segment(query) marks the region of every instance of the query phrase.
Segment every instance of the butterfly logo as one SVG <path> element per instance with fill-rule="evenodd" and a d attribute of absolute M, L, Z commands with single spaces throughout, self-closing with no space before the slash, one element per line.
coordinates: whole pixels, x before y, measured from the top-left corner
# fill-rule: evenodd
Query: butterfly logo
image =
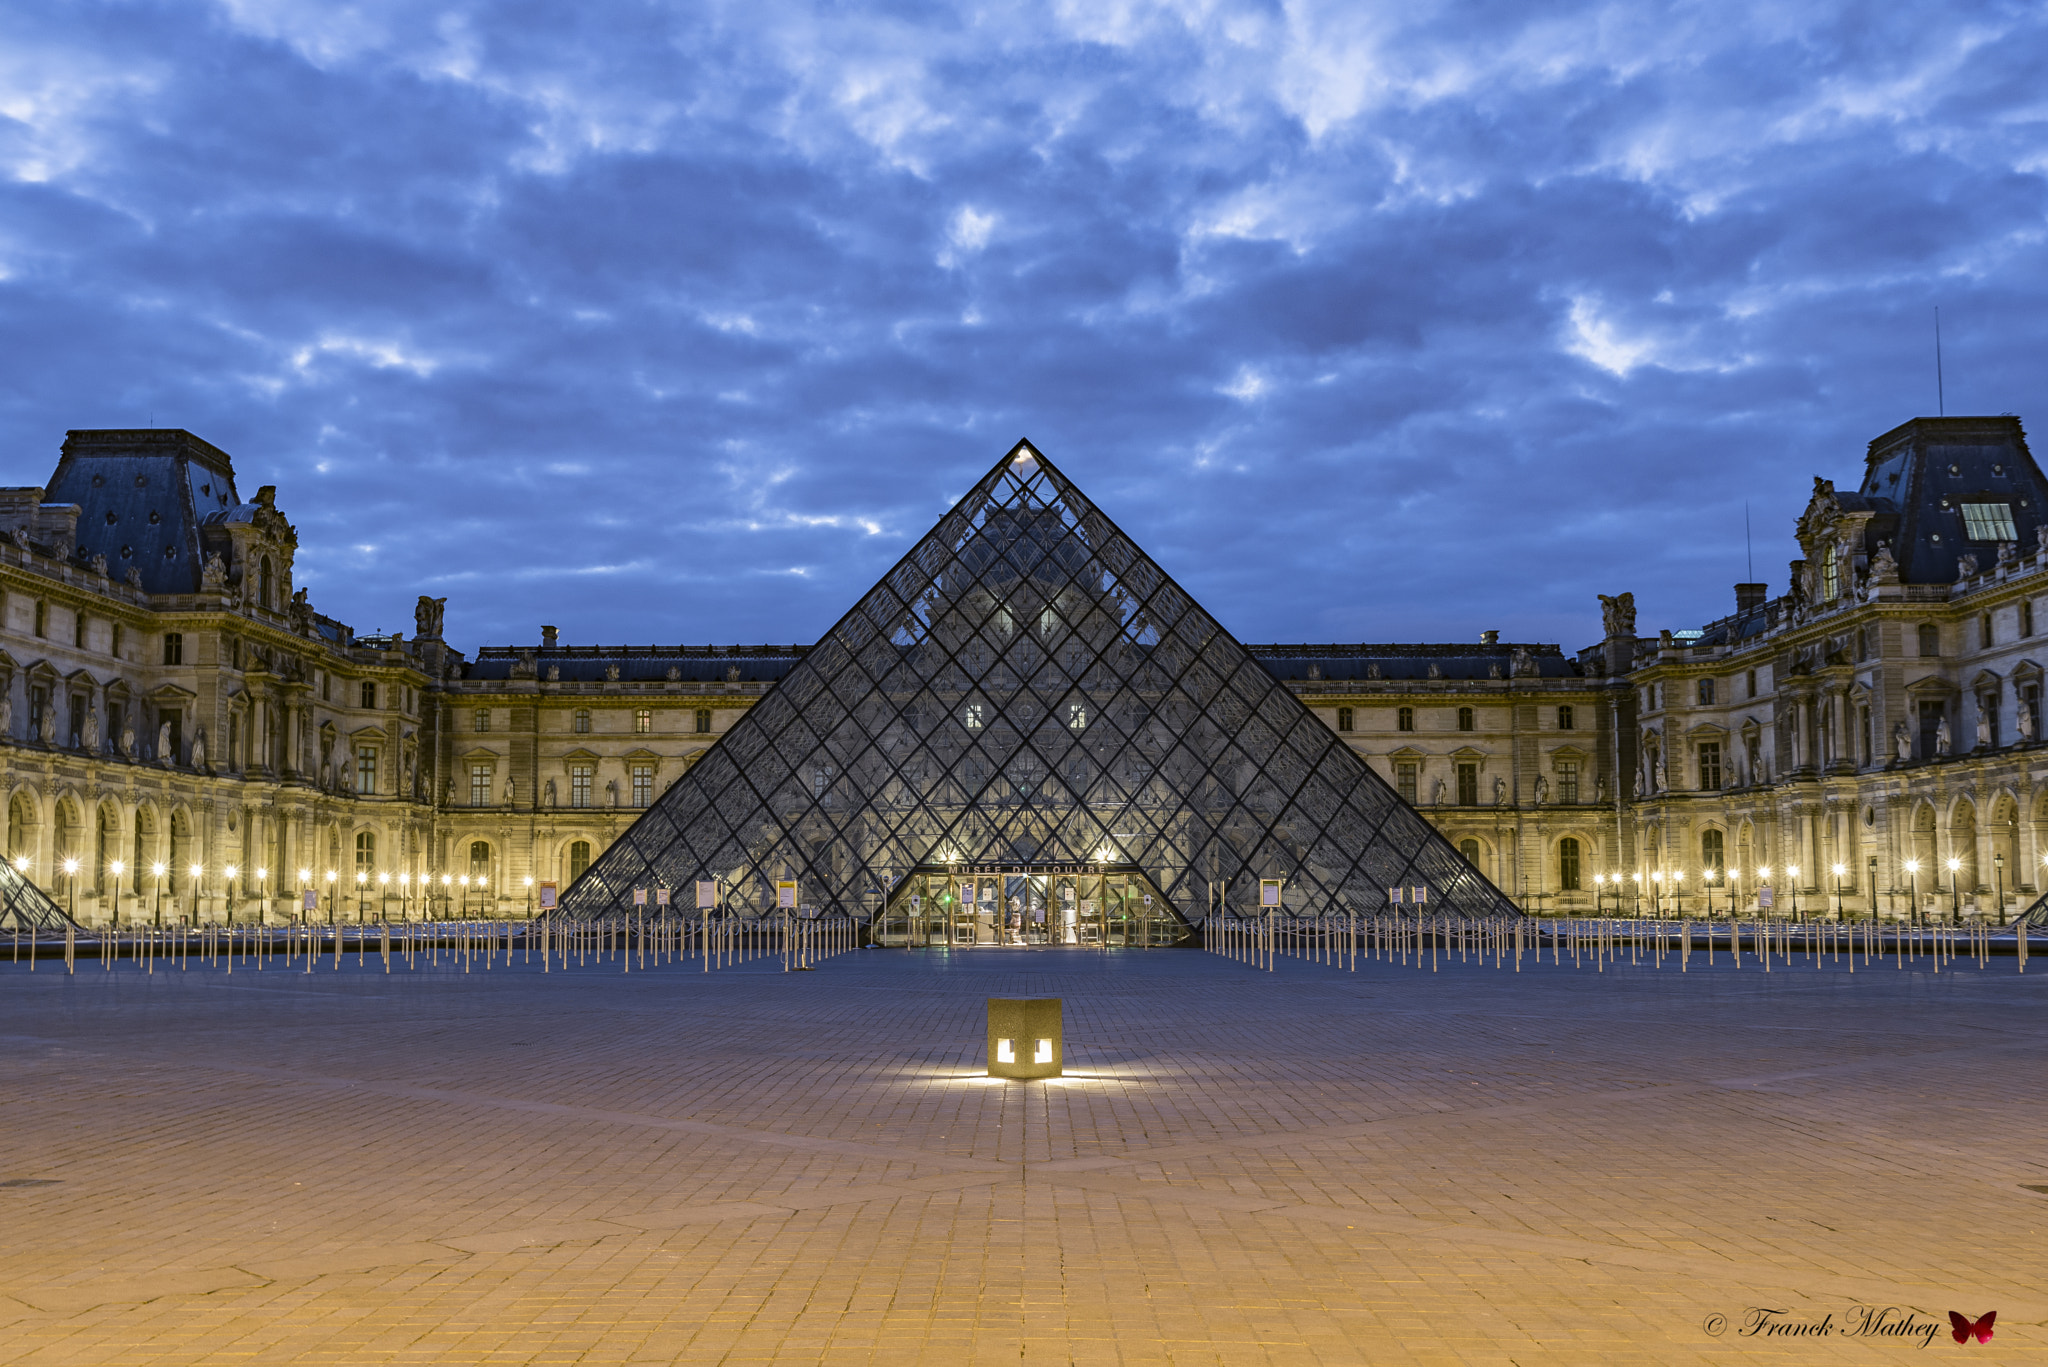
<path fill-rule="evenodd" d="M 1952 1335 L 1957 1344 L 1967 1344 L 1974 1334 L 1978 1343 L 1987 1343 L 1993 1336 L 1993 1325 L 1996 1318 L 1996 1311 L 1988 1312 L 1975 1322 L 1959 1312 L 1949 1311 L 1949 1319 L 1952 1325 Z"/>

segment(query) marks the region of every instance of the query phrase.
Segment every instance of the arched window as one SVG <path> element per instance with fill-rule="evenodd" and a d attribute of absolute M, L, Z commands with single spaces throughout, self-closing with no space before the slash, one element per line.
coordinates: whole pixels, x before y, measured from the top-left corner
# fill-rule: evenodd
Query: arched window
<path fill-rule="evenodd" d="M 573 731 L 578 734 L 588 734 L 591 729 L 591 712 L 587 709 L 576 709 L 573 715 Z"/>
<path fill-rule="evenodd" d="M 273 593 L 273 578 L 272 563 L 267 555 L 260 559 L 259 576 L 259 603 L 266 610 L 274 608 Z"/>
<path fill-rule="evenodd" d="M 1457 712 L 1457 729 L 1462 732 L 1470 732 L 1475 730 L 1475 713 L 1472 707 L 1460 707 Z"/>
<path fill-rule="evenodd" d="M 1563 891 L 1579 891 L 1581 887 L 1581 845 L 1576 838 L 1566 837 L 1560 840 L 1558 850 L 1559 885 Z"/>
<path fill-rule="evenodd" d="M 469 872 L 473 878 L 489 876 L 491 863 L 491 845 L 485 841 L 472 841 L 469 847 Z"/>
<path fill-rule="evenodd" d="M 354 845 L 356 872 L 374 877 L 376 860 L 376 838 L 374 833 L 367 831 L 356 833 Z"/>
<path fill-rule="evenodd" d="M 572 883 L 586 871 L 590 862 L 590 846 L 588 842 L 579 840 L 571 843 L 568 852 L 568 878 Z"/>
<path fill-rule="evenodd" d="M 1412 732 L 1415 728 L 1413 707 L 1403 707 L 1397 708 L 1397 730 L 1405 732 Z"/>
<path fill-rule="evenodd" d="M 1701 860 L 1703 869 L 1710 869 L 1715 871 L 1717 878 L 1725 869 L 1725 853 L 1724 834 L 1718 830 L 1710 829 L 1703 832 L 1701 838 Z"/>
<path fill-rule="evenodd" d="M 1468 838 L 1461 841 L 1459 845 L 1459 853 L 1476 868 L 1480 865 L 1482 853 L 1479 841 Z"/>
<path fill-rule="evenodd" d="M 1939 632 L 1935 624 L 1923 624 L 1918 627 L 1918 655 L 1923 658 L 1931 658 L 1940 656 Z"/>

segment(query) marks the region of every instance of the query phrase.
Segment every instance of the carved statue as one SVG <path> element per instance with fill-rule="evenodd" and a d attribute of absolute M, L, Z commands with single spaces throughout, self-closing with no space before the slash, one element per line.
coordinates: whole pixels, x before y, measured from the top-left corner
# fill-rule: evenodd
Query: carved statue
<path fill-rule="evenodd" d="M 1912 757 L 1912 737 L 1907 723 L 1901 720 L 1895 727 L 1893 735 L 1893 744 L 1897 761 L 1901 763 L 1909 762 Z"/>
<path fill-rule="evenodd" d="M 308 596 L 308 590 L 301 588 L 295 592 L 289 602 L 288 615 L 294 632 L 301 635 L 311 635 L 313 613 Z"/>
<path fill-rule="evenodd" d="M 403 756 L 402 763 L 403 783 L 404 791 L 409 794 L 416 794 L 415 765 L 415 756 L 411 750 L 407 749 Z"/>
<path fill-rule="evenodd" d="M 456 797 L 456 784 L 451 778 L 446 784 L 444 806 L 451 808 L 455 805 Z"/>
<path fill-rule="evenodd" d="M 93 573 L 102 577 L 106 577 L 108 573 L 108 562 L 105 554 L 95 554 L 92 559 L 91 566 Z"/>
<path fill-rule="evenodd" d="M 1979 572 L 1979 563 L 1976 555 L 1966 554 L 1958 558 L 1958 580 L 1967 580 L 1976 576 Z"/>
<path fill-rule="evenodd" d="M 2032 711 L 2023 698 L 2015 714 L 2015 727 L 2021 744 L 2031 742 L 2034 737 L 2034 725 Z"/>
<path fill-rule="evenodd" d="M 505 779 L 504 790 L 504 804 L 508 807 L 515 805 L 516 792 L 514 779 L 509 776 Z"/>
<path fill-rule="evenodd" d="M 0 738 L 12 739 L 11 721 L 12 717 L 12 705 L 11 698 L 4 693 L 0 693 Z"/>
<path fill-rule="evenodd" d="M 191 764 L 194 769 L 201 772 L 206 772 L 206 744 L 204 727 L 196 728 L 191 748 Z"/>
<path fill-rule="evenodd" d="M 557 682 L 560 678 L 560 671 L 559 666 L 550 664 L 547 669 L 546 676 L 547 681 L 552 682 Z"/>
<path fill-rule="evenodd" d="M 1539 774 L 1534 780 L 1534 798 L 1537 805 L 1543 805 L 1547 799 L 1549 786 L 1546 777 Z"/>
<path fill-rule="evenodd" d="M 132 566 L 127 571 L 125 578 L 130 587 L 140 591 L 143 587 L 143 581 L 140 567 Z"/>
<path fill-rule="evenodd" d="M 556 785 L 554 778 L 550 778 L 545 781 L 544 796 L 544 805 L 552 810 L 557 804 Z"/>
<path fill-rule="evenodd" d="M 1952 738 L 1947 718 L 1944 714 L 1938 721 L 1936 732 L 1936 750 L 1937 756 L 1945 757 L 1951 755 Z"/>
<path fill-rule="evenodd" d="M 1428 666 L 1427 671 L 1427 677 L 1433 680 L 1442 679 L 1442 673 L 1439 664 L 1435 661 L 1431 661 Z"/>
<path fill-rule="evenodd" d="M 740 667 L 736 664 L 728 667 L 726 674 L 726 680 L 730 683 L 735 683 L 740 680 L 741 672 Z"/>
<path fill-rule="evenodd" d="M 1367 667 L 1367 679 L 1377 680 L 1382 677 L 1380 664 L 1376 661 L 1370 661 Z"/>
<path fill-rule="evenodd" d="M 126 725 L 123 729 L 120 740 L 120 747 L 122 755 L 132 761 L 136 756 L 136 735 L 132 725 Z"/>
<path fill-rule="evenodd" d="M 417 601 L 415 613 L 415 638 L 420 639 L 438 639 L 442 638 L 446 598 L 433 598 L 421 594 Z"/>
<path fill-rule="evenodd" d="M 1496 776 L 1494 783 L 1494 802 L 1496 806 L 1502 806 L 1506 804 L 1507 796 L 1507 785 L 1502 777 Z"/>
<path fill-rule="evenodd" d="M 217 551 L 207 557 L 202 566 L 201 577 L 201 591 L 219 593 L 227 587 L 228 573 L 226 563 Z"/>
<path fill-rule="evenodd" d="M 617 682 L 620 677 L 620 667 L 615 664 L 606 665 L 605 672 L 605 677 L 607 681 Z"/>
<path fill-rule="evenodd" d="M 1976 731 L 1975 744 L 1978 749 L 1988 749 L 1992 743 L 1990 719 L 1986 711 L 1980 706 L 1976 722 Z"/>
<path fill-rule="evenodd" d="M 1606 782 L 1604 774 L 1597 777 L 1595 783 L 1595 800 L 1597 804 L 1605 805 L 1607 798 Z"/>
<path fill-rule="evenodd" d="M 2048 552 L 2048 524 L 2045 524 L 2037 529 L 2037 553 Z"/>
<path fill-rule="evenodd" d="M 681 672 L 678 666 L 670 665 L 666 672 L 666 679 L 671 682 L 679 681 L 681 677 Z"/>
<path fill-rule="evenodd" d="M 619 806 L 618 786 L 616 780 L 610 780 L 607 784 L 608 806 L 615 809 Z"/>
<path fill-rule="evenodd" d="M 1511 674 L 1517 677 L 1532 676 L 1538 673 L 1538 668 L 1532 654 L 1524 647 L 1519 647 L 1512 653 Z"/>
<path fill-rule="evenodd" d="M 1445 784 L 1443 778 L 1439 777 L 1433 781 L 1431 801 L 1433 805 L 1441 805 L 1443 801 L 1445 792 Z"/>
<path fill-rule="evenodd" d="M 55 711 L 54 702 L 42 707 L 37 729 L 39 739 L 45 744 L 55 743 Z"/>
<path fill-rule="evenodd" d="M 1495 662 L 1489 665 L 1489 678 L 1494 679 L 1498 679 L 1502 677 L 1502 670 L 1499 662 Z"/>
<path fill-rule="evenodd" d="M 1602 608 L 1604 637 L 1632 637 L 1636 636 L 1636 611 L 1632 592 L 1615 596 L 1599 595 Z"/>
<path fill-rule="evenodd" d="M 101 734 L 97 708 L 91 708 L 87 712 L 83 725 L 82 746 L 87 752 L 97 754 L 101 747 Z"/>
<path fill-rule="evenodd" d="M 1313 682 L 1322 678 L 1322 671 L 1318 664 L 1311 663 L 1308 667 L 1306 677 Z"/>
<path fill-rule="evenodd" d="M 319 773 L 319 787 L 323 790 L 331 790 L 333 785 L 333 767 L 331 761 L 323 759 Z"/>
<path fill-rule="evenodd" d="M 156 757 L 159 763 L 167 767 L 174 763 L 176 757 L 172 754 L 171 729 L 168 721 L 162 721 L 159 727 L 157 741 Z"/>
<path fill-rule="evenodd" d="M 1638 769 L 1633 775 L 1632 796 L 1639 801 L 1644 795 L 1644 776 L 1642 770 Z"/>

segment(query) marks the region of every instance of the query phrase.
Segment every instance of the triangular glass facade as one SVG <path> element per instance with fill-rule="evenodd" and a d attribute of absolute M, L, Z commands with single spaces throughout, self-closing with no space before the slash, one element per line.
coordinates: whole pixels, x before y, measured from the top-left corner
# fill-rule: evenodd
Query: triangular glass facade
<path fill-rule="evenodd" d="M 585 916 L 630 909 L 633 888 L 717 878 L 725 905 L 744 910 L 772 907 L 776 880 L 796 879 L 803 906 L 869 916 L 913 875 L 960 867 L 1108 866 L 1139 872 L 1183 922 L 1200 920 L 1214 899 L 1247 910 L 1262 878 L 1284 878 L 1290 912 L 1372 911 L 1386 906 L 1389 888 L 1426 887 L 1431 908 L 1475 917 L 1515 913 L 1515 908 L 1328 728 L 1252 657 L 1035 449 L 1021 442 L 563 895 L 563 910 Z"/>

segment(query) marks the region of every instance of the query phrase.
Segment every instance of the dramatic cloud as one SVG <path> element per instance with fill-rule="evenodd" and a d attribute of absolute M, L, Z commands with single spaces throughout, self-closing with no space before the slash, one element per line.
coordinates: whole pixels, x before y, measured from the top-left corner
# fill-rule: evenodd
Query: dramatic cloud
<path fill-rule="evenodd" d="M 1647 630 L 1720 616 L 1744 572 L 1743 507 L 1754 510 L 1756 575 L 1782 591 L 1792 523 L 1816 472 L 1853 485 L 1868 438 L 1935 407 L 1932 314 L 1942 308 L 1948 412 L 2041 412 L 2048 227 L 2048 26 L 2038 5 L 1345 3 L 897 6 L 277 0 L 144 4 L 45 2 L 0 13 L 0 306 L 7 483 L 46 479 L 66 427 L 186 426 L 233 453 L 244 490 L 276 482 L 317 607 L 367 629 L 408 626 L 414 593 L 446 594 L 456 643 L 535 641 L 545 620 L 576 642 L 811 640 L 1019 436 L 1030 436 L 1237 633 L 1252 640 L 1593 639 L 1596 592 L 1637 591 Z"/>

